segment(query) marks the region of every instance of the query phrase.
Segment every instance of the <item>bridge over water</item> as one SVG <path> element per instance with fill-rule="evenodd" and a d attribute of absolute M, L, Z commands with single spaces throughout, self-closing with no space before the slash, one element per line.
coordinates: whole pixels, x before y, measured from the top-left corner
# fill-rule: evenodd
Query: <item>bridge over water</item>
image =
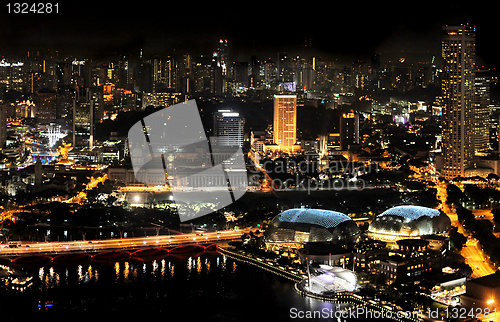
<path fill-rule="evenodd" d="M 172 254 L 186 252 L 195 252 L 218 249 L 218 243 L 226 242 L 240 239 L 242 234 L 251 230 L 245 229 L 243 230 L 228 230 L 199 234 L 201 233 L 193 233 L 177 235 L 155 236 L 133 238 L 98 240 L 87 241 L 57 242 L 22 244 L 15 248 L 11 248 L 7 245 L 0 248 L 0 261 L 16 263 L 20 264 L 27 263 L 35 263 L 55 261 L 67 261 L 93 259 L 114 259 L 130 257 L 135 257 Z"/>

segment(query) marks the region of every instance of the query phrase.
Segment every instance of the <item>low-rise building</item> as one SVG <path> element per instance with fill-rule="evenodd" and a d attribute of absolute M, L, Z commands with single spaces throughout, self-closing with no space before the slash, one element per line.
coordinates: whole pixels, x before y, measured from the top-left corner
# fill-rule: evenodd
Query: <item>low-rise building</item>
<path fill-rule="evenodd" d="M 471 280 L 466 282 L 466 294 L 462 295 L 461 298 L 464 306 L 468 307 L 479 308 L 483 309 L 488 308 L 491 310 L 495 308 L 499 308 L 498 304 L 500 301 L 500 273 L 496 273 L 485 276 Z"/>
<path fill-rule="evenodd" d="M 387 279 L 392 280 L 404 280 L 413 279 L 427 274 L 441 271 L 443 259 L 441 252 L 429 248 L 429 242 L 421 239 L 404 239 L 397 242 L 398 249 L 386 249 L 384 255 L 379 254 L 378 259 L 374 260 L 370 266 L 372 271 L 380 274 L 384 274 Z"/>

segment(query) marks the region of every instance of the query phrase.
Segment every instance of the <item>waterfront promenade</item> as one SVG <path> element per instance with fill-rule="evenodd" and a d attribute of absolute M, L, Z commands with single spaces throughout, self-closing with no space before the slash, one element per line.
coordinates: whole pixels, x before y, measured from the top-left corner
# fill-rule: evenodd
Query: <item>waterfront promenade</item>
<path fill-rule="evenodd" d="M 226 248 L 218 248 L 218 251 L 228 257 L 247 264 L 256 266 L 274 274 L 285 278 L 295 283 L 294 288 L 299 294 L 321 300 L 331 302 L 338 304 L 347 304 L 341 310 L 343 313 L 342 317 L 346 316 L 355 315 L 362 311 L 364 315 L 374 314 L 373 316 L 379 315 L 388 318 L 401 322 L 417 322 L 420 320 L 411 312 L 407 312 L 399 310 L 393 305 L 389 304 L 382 304 L 378 301 L 370 299 L 366 299 L 359 295 L 349 292 L 341 293 L 337 293 L 330 295 L 323 295 L 310 292 L 305 289 L 304 286 L 307 279 L 307 273 L 294 268 L 282 266 L 272 260 L 263 258 L 250 254 L 245 253 L 241 251 L 233 250 Z"/>

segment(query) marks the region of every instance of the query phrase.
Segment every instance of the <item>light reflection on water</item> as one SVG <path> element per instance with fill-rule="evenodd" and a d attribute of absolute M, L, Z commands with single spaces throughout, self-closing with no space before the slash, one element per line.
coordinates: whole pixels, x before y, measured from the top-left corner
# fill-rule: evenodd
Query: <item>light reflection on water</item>
<path fill-rule="evenodd" d="M 176 265 L 173 263 L 173 259 L 168 257 L 160 259 L 153 259 L 149 261 L 135 261 L 132 259 L 128 260 L 104 262 L 88 262 L 83 264 L 63 266 L 42 266 L 38 268 L 38 287 L 40 291 L 59 287 L 62 279 L 64 285 L 80 284 L 84 285 L 98 283 L 100 277 L 101 271 L 112 270 L 115 283 L 129 283 L 140 279 L 144 279 L 146 275 L 158 276 L 162 281 L 166 276 L 171 278 L 175 276 Z M 209 275 L 211 271 L 212 263 L 220 270 L 225 271 L 227 258 L 221 254 L 213 258 L 198 256 L 194 258 L 190 256 L 185 260 L 188 277 L 194 272 L 198 275 L 202 274 Z M 237 266 L 235 262 L 231 262 L 231 271 L 234 272 Z M 182 260 L 176 258 L 177 265 Z"/>
<path fill-rule="evenodd" d="M 237 262 L 219 253 L 206 252 L 199 254 L 178 254 L 144 260 L 130 258 L 122 260 L 79 262 L 26 268 L 27 273 L 34 276 L 35 283 L 30 290 L 17 297 L 10 299 L 5 295 L 0 294 L 0 311 L 8 305 L 21 305 L 21 303 L 37 303 L 41 300 L 55 302 L 54 307 L 64 310 L 111 312 L 127 312 L 131 310 L 143 312 L 170 312 L 186 308 L 187 303 L 199 309 L 189 311 L 196 318 L 217 321 L 261 320 L 263 311 L 270 320 L 280 321 L 289 319 L 290 308 L 294 307 L 300 310 L 317 310 L 334 308 L 334 304 L 300 296 L 294 289 L 292 282 L 255 267 Z M 24 304 L 22 308 L 30 308 Z"/>

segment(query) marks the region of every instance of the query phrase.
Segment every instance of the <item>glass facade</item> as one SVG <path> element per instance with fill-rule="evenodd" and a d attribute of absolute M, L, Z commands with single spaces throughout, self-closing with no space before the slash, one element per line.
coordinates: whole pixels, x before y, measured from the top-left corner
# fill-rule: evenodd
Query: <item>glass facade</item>
<path fill-rule="evenodd" d="M 299 243 L 312 242 L 348 240 L 354 240 L 359 234 L 359 229 L 354 221 L 349 217 L 342 213 L 334 211 L 315 209 L 290 209 L 276 216 L 271 222 L 265 234 L 265 241 L 270 242 Z"/>
<path fill-rule="evenodd" d="M 371 238 L 386 241 L 394 241 L 409 238 L 417 238 L 422 235 L 431 235 L 445 233 L 451 228 L 451 222 L 448 216 L 438 210 L 425 207 L 408 205 L 406 206 L 398 206 L 387 210 L 375 218 L 369 226 L 368 233 Z"/>

